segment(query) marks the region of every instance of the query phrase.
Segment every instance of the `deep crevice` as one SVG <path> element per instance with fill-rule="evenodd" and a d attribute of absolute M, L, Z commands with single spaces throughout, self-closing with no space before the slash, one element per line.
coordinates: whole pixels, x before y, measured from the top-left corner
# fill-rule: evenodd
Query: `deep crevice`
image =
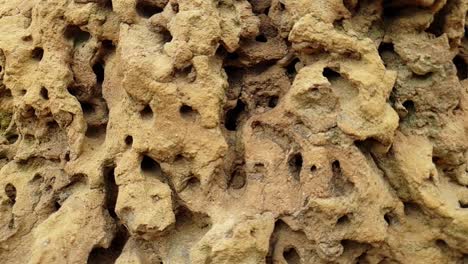
<path fill-rule="evenodd" d="M 238 99 L 237 102 L 236 106 L 234 108 L 227 111 L 225 119 L 225 128 L 230 131 L 236 131 L 238 126 L 238 120 L 240 116 L 245 109 L 245 104 L 242 100 Z"/>
<path fill-rule="evenodd" d="M 300 174 L 302 170 L 303 162 L 302 154 L 300 153 L 296 153 L 292 155 L 289 158 L 288 162 L 289 170 L 293 177 L 296 181 L 300 181 Z"/>
<path fill-rule="evenodd" d="M 300 62 L 299 58 L 294 58 L 286 67 L 286 72 L 290 80 L 294 79 L 294 78 L 297 73 L 296 65 Z"/>
<path fill-rule="evenodd" d="M 103 82 L 105 77 L 104 75 L 105 75 L 104 65 L 103 62 L 99 61 L 95 63 L 92 68 L 94 73 L 95 73 L 96 79 L 96 81 L 98 85 L 102 85 Z"/>
<path fill-rule="evenodd" d="M 118 185 L 116 184 L 115 177 L 115 166 L 110 166 L 112 167 L 106 167 L 103 172 L 104 176 L 105 192 L 105 207 L 108 211 L 111 217 L 117 220 L 117 216 L 115 212 L 115 207 L 119 191 Z"/>
<path fill-rule="evenodd" d="M 87 263 L 90 264 L 114 263 L 121 254 L 124 247 L 129 237 L 128 231 L 125 226 L 119 225 L 116 233 L 112 241 L 110 246 L 107 248 L 97 247 L 92 250 L 88 257 Z"/>
<path fill-rule="evenodd" d="M 468 78 L 468 73 L 467 64 L 465 60 L 459 55 L 458 55 L 454 57 L 453 62 L 457 70 L 457 75 L 459 79 L 460 80 L 464 80 Z"/>
<path fill-rule="evenodd" d="M 94 105 L 90 103 L 86 102 L 80 102 L 83 114 L 83 115 L 87 116 L 91 115 L 95 112 Z"/>

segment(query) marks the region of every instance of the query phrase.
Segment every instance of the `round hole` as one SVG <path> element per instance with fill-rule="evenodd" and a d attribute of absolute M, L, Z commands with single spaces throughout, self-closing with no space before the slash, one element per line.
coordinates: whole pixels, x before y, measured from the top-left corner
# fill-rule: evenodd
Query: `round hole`
<path fill-rule="evenodd" d="M 126 136 L 125 140 L 125 144 L 128 145 L 132 145 L 133 141 L 133 137 L 129 135 L 127 136 Z"/>
<path fill-rule="evenodd" d="M 146 105 L 143 110 L 140 111 L 140 115 L 142 118 L 143 119 L 147 120 L 152 119 L 153 115 L 153 112 L 150 106 L 148 105 Z"/>
<path fill-rule="evenodd" d="M 269 98 L 268 105 L 271 108 L 273 108 L 277 106 L 279 98 L 278 96 L 273 96 Z"/>
<path fill-rule="evenodd" d="M 183 104 L 180 108 L 180 113 L 182 117 L 182 118 L 193 121 L 194 120 L 195 120 L 197 115 L 197 111 L 192 108 L 191 106 Z"/>
<path fill-rule="evenodd" d="M 283 256 L 287 263 L 288 264 L 299 264 L 301 263 L 301 259 L 300 256 L 297 251 L 294 247 L 287 247 L 283 252 Z"/>
<path fill-rule="evenodd" d="M 312 165 L 310 170 L 312 171 L 310 172 L 315 172 L 317 170 L 317 166 L 316 165 Z"/>
<path fill-rule="evenodd" d="M 33 49 L 31 53 L 31 57 L 35 60 L 37 61 L 41 61 L 43 57 L 44 51 L 42 48 L 38 47 L 37 47 Z"/>
<path fill-rule="evenodd" d="M 345 225 L 350 223 L 350 218 L 348 214 L 346 215 L 344 215 L 339 218 L 336 223 L 336 225 Z"/>
<path fill-rule="evenodd" d="M 40 93 L 41 97 L 45 100 L 48 100 L 49 99 L 48 90 L 44 87 L 42 87 L 40 91 Z"/>

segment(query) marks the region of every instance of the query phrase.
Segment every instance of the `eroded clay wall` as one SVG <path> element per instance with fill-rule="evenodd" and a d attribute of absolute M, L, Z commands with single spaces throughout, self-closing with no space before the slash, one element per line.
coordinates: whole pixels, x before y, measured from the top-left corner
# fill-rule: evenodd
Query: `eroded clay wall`
<path fill-rule="evenodd" d="M 468 41 L 465 35 L 467 0 L 94 0 L 0 0 L 0 263 L 162 263 L 166 264 L 279 263 L 295 264 L 336 263 L 468 263 L 467 81 Z"/>

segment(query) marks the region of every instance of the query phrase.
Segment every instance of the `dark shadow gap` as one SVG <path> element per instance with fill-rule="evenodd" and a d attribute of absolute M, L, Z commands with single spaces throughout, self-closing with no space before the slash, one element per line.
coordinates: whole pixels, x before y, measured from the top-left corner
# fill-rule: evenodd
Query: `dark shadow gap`
<path fill-rule="evenodd" d="M 163 10 L 162 8 L 157 6 L 150 1 L 144 0 L 137 0 L 136 5 L 136 9 L 138 14 L 143 17 L 145 18 L 149 18 L 154 15 L 162 12 Z"/>
<path fill-rule="evenodd" d="M 35 60 L 37 61 L 41 61 L 43 57 L 44 53 L 44 51 L 41 47 L 37 47 L 33 49 L 31 53 L 31 57 Z"/>
<path fill-rule="evenodd" d="M 457 70 L 457 75 L 459 79 L 460 80 L 464 80 L 468 78 L 468 73 L 467 64 L 465 60 L 459 55 L 458 55 L 454 57 L 453 62 Z"/>
<path fill-rule="evenodd" d="M 41 87 L 40 93 L 41 97 L 45 100 L 48 100 L 49 98 L 48 91 L 45 87 Z"/>
<path fill-rule="evenodd" d="M 113 239 L 109 248 L 104 248 L 100 247 L 94 248 L 91 252 L 88 257 L 87 264 L 101 264 L 114 263 L 121 254 L 124 247 L 129 237 L 128 230 L 123 225 L 119 225 L 116 233 Z"/>
<path fill-rule="evenodd" d="M 238 120 L 240 116 L 244 111 L 246 106 L 244 102 L 238 98 L 236 106 L 234 108 L 227 111 L 225 119 L 225 128 L 230 131 L 236 131 L 238 126 Z"/>
<path fill-rule="evenodd" d="M 303 163 L 303 159 L 301 153 L 296 153 L 290 156 L 288 161 L 289 171 L 295 180 L 299 182 L 300 180 L 300 174 L 302 170 Z"/>
<path fill-rule="evenodd" d="M 297 251 L 294 247 L 288 247 L 284 249 L 283 256 L 285 260 L 288 264 L 299 264 L 301 263 L 301 259 L 300 256 Z"/>
<path fill-rule="evenodd" d="M 112 167 L 106 167 L 103 172 L 104 176 L 105 192 L 105 207 L 108 211 L 111 217 L 117 220 L 117 216 L 115 212 L 115 207 L 118 195 L 119 189 L 117 183 L 116 185 L 115 176 L 115 166 L 110 166 Z"/>
<path fill-rule="evenodd" d="M 68 40 L 73 40 L 73 44 L 75 48 L 76 47 L 83 43 L 87 42 L 90 38 L 91 37 L 90 33 L 85 31 L 81 30 L 81 28 L 75 25 L 70 25 L 66 27 L 64 34 L 65 38 L 70 39 Z"/>
<path fill-rule="evenodd" d="M 7 183 L 4 189 L 5 193 L 9 200 L 9 202 L 12 206 L 13 205 L 16 203 L 16 197 L 17 193 L 16 188 L 13 184 L 9 183 Z"/>
<path fill-rule="evenodd" d="M 104 66 L 103 62 L 96 62 L 93 66 L 93 72 L 94 72 L 96 77 L 96 81 L 98 85 L 102 85 L 103 82 L 105 77 L 104 76 L 105 73 Z"/>
<path fill-rule="evenodd" d="M 140 111 L 140 115 L 142 119 L 149 120 L 153 118 L 153 113 L 152 108 L 148 105 L 147 105 Z"/>

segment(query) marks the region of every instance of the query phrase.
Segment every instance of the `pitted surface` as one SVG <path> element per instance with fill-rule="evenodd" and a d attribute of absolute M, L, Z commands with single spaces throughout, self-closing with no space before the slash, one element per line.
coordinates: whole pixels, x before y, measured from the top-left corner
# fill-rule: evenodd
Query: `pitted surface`
<path fill-rule="evenodd" d="M 465 33 L 468 4 L 466 0 L 373 1 L 359 0 L 0 0 L 0 263 L 248 263 L 304 263 L 468 263 L 468 160 L 467 141 L 468 82 L 467 78 L 468 44 Z"/>

